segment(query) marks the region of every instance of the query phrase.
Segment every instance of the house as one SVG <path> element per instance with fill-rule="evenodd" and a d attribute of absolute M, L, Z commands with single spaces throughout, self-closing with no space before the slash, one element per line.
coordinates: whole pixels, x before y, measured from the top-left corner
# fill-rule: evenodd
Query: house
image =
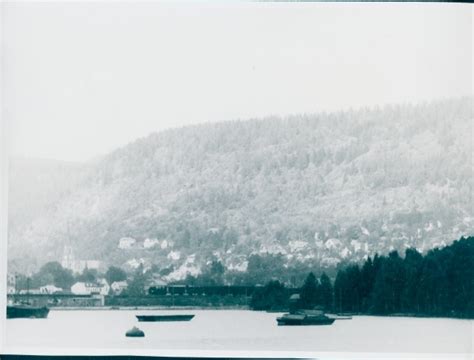
<path fill-rule="evenodd" d="M 108 295 L 110 289 L 109 285 L 105 279 L 101 279 L 96 282 L 91 283 L 81 282 L 76 282 L 71 288 L 71 292 L 76 295 Z"/>
<path fill-rule="evenodd" d="M 80 282 L 76 282 L 75 284 L 71 286 L 71 292 L 76 295 L 89 295 L 94 291 L 96 290 L 97 286 L 93 286 L 95 285 L 91 283 Z"/>
<path fill-rule="evenodd" d="M 64 291 L 62 290 L 64 289 L 55 286 L 53 285 L 46 285 L 41 287 L 40 286 L 40 290 L 41 294 L 52 294 L 56 293 Z"/>
<path fill-rule="evenodd" d="M 156 246 L 160 244 L 159 240 L 155 239 L 150 239 L 148 238 L 144 240 L 143 244 L 143 248 L 148 249 Z"/>
<path fill-rule="evenodd" d="M 111 284 L 111 288 L 113 292 L 115 295 L 119 295 L 125 290 L 128 288 L 128 283 L 125 281 L 116 281 Z"/>
<path fill-rule="evenodd" d="M 11 273 L 7 273 L 7 294 L 14 294 L 16 291 L 16 277 L 15 275 Z"/>
<path fill-rule="evenodd" d="M 98 280 L 98 282 L 101 286 L 101 289 L 100 294 L 103 295 L 108 295 L 110 291 L 110 286 L 106 280 L 105 279 L 102 279 Z"/>
<path fill-rule="evenodd" d="M 124 237 L 119 240 L 119 242 L 118 247 L 121 249 L 130 249 L 135 245 L 136 241 L 134 238 L 128 237 Z"/>

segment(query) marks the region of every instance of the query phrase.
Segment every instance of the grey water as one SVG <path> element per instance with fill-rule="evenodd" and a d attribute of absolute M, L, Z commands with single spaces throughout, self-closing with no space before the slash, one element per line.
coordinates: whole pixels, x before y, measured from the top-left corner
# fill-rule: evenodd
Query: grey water
<path fill-rule="evenodd" d="M 386 353 L 472 354 L 473 334 L 473 321 L 469 320 L 423 318 L 355 316 L 350 320 L 338 320 L 331 326 L 277 326 L 276 317 L 282 314 L 239 310 L 52 310 L 47 319 L 11 319 L 6 321 L 6 347 L 17 349 L 65 348 L 78 349 L 130 349 L 224 351 L 337 352 Z M 185 314 L 196 314 L 191 322 L 166 322 L 144 323 L 136 321 L 135 314 Z M 145 332 L 145 338 L 125 338 L 125 332 L 136 325 Z"/>

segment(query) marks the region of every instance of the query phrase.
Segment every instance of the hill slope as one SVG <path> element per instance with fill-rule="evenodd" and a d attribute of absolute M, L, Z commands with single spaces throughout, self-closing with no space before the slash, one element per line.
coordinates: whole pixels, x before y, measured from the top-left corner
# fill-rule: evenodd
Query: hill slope
<path fill-rule="evenodd" d="M 247 255 L 254 253 L 282 253 L 288 261 L 317 262 L 330 266 L 344 259 L 362 259 L 365 255 L 413 246 L 425 250 L 474 232 L 472 188 L 472 99 L 458 99 L 414 106 L 408 105 L 334 113 L 218 123 L 174 129 L 150 135 L 113 152 L 94 165 L 89 173 L 65 196 L 57 199 L 27 226 L 20 226 L 10 232 L 9 246 L 18 257 L 34 247 L 41 250 L 40 259 L 61 259 L 64 244 L 71 244 L 79 258 L 98 258 L 108 263 L 136 265 L 139 261 L 162 268 L 173 265 L 176 278 L 187 272 L 198 272 L 201 265 L 213 258 L 221 259 L 229 269 L 245 269 Z M 127 248 L 119 248 L 119 240 L 125 236 L 137 240 Z"/>

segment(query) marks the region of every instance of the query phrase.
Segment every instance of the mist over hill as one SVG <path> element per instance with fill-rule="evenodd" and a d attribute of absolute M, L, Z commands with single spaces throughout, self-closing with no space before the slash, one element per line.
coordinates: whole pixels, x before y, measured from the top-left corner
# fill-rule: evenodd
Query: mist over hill
<path fill-rule="evenodd" d="M 72 247 L 78 259 L 100 259 L 105 264 L 135 267 L 139 264 L 169 269 L 169 278 L 180 279 L 188 273 L 198 274 L 203 265 L 214 259 L 220 260 L 228 270 L 244 271 L 250 254 L 281 254 L 288 264 L 301 263 L 333 266 L 342 261 L 359 261 L 368 255 L 413 247 L 424 251 L 474 233 L 473 188 L 473 132 L 472 99 L 455 99 L 415 105 L 397 105 L 377 108 L 217 123 L 192 126 L 155 133 L 120 148 L 92 164 L 42 167 L 29 162 L 12 161 L 10 169 L 9 236 L 9 262 L 18 266 L 37 266 L 48 260 L 61 260 L 66 245 Z M 35 179 L 44 174 L 39 183 Z"/>
<path fill-rule="evenodd" d="M 12 158 L 9 163 L 9 198 L 8 209 L 10 233 L 17 231 L 21 231 L 40 215 L 47 207 L 55 203 L 65 196 L 86 176 L 90 166 L 83 164 L 46 159 Z"/>

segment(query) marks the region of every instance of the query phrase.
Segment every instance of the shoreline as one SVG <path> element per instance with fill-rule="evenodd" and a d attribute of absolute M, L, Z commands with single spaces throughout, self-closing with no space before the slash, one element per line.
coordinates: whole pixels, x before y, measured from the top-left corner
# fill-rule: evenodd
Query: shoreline
<path fill-rule="evenodd" d="M 170 306 L 122 306 L 118 307 L 114 306 L 91 306 L 87 307 L 50 307 L 50 311 L 128 311 L 139 310 L 137 311 L 146 310 L 169 310 L 173 311 L 180 310 L 246 310 L 254 312 L 262 312 L 269 313 L 268 311 L 260 310 L 254 310 L 247 306 Z M 398 318 L 414 318 L 437 319 L 446 319 L 461 320 L 474 321 L 474 318 L 450 316 L 434 316 L 418 314 L 388 314 L 384 315 L 376 314 L 365 314 L 361 313 L 353 314 L 331 314 L 332 315 L 346 317 L 363 317 Z M 278 312 L 269 312 L 272 313 L 284 313 L 288 311 L 280 311 Z M 341 318 L 340 320 L 349 320 L 347 319 Z"/>
<path fill-rule="evenodd" d="M 72 311 L 83 310 L 90 311 L 109 310 L 114 311 L 129 310 L 245 310 L 254 311 L 247 306 L 182 306 L 100 306 L 78 307 L 65 307 L 50 307 L 50 310 L 58 311 Z"/>

